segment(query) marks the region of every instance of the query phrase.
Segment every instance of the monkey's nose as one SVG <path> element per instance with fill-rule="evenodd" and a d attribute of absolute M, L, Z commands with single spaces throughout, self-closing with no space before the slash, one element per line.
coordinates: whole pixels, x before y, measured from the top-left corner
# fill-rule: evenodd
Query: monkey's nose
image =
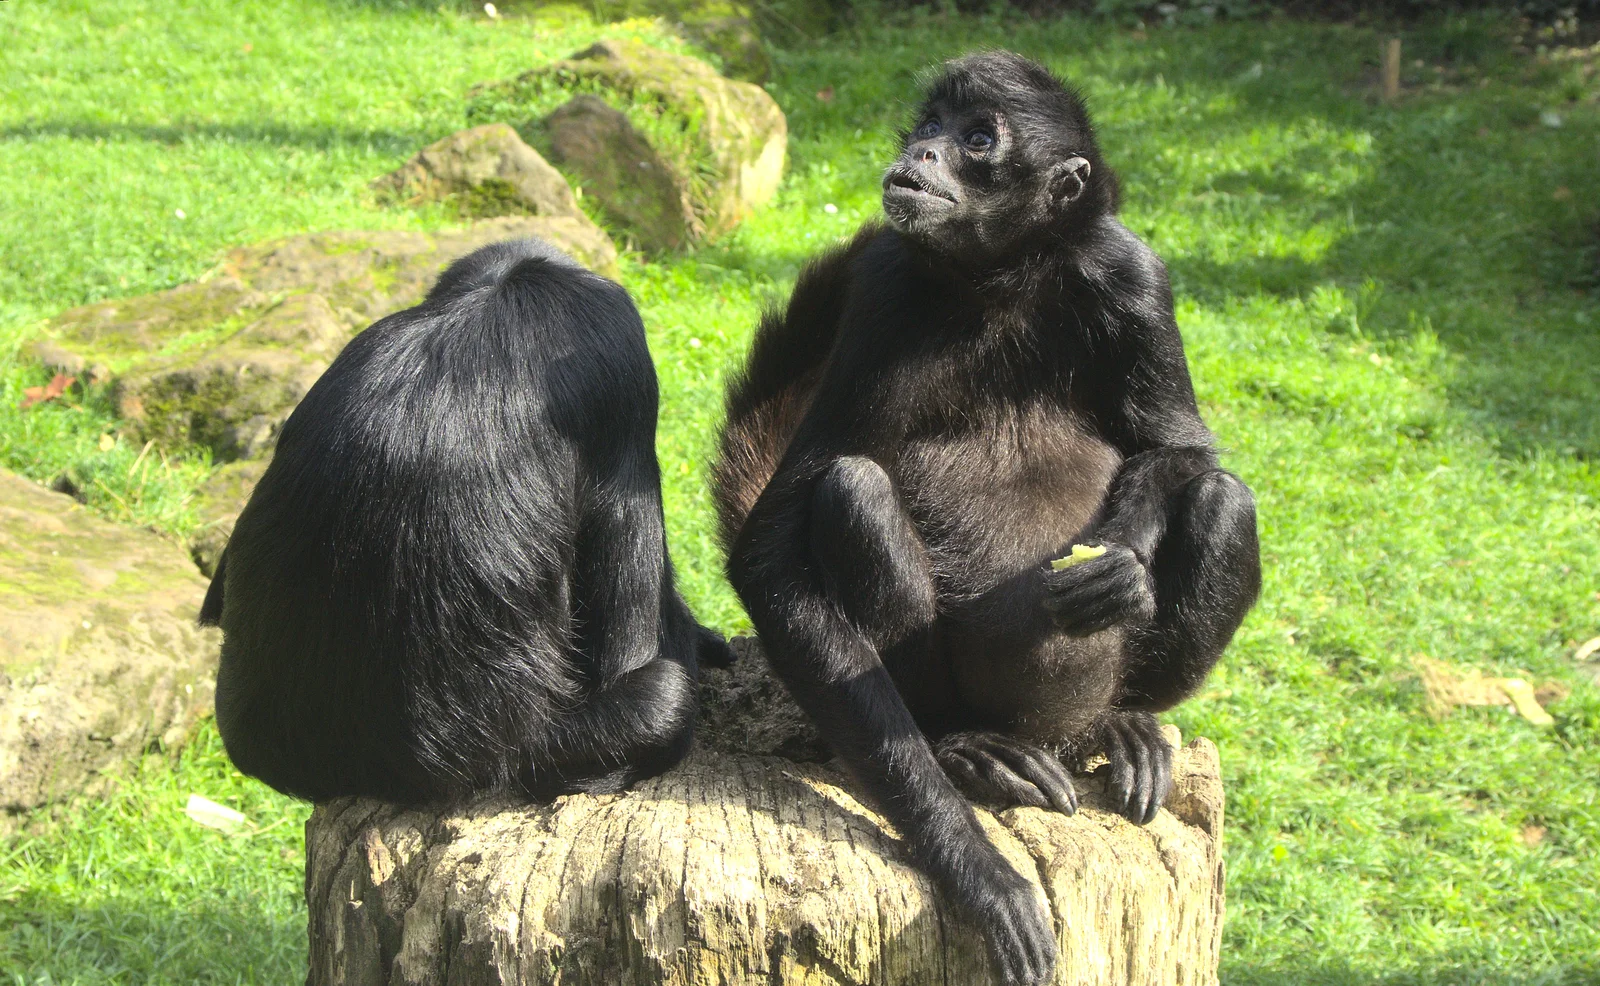
<path fill-rule="evenodd" d="M 937 165 L 940 161 L 938 150 L 931 148 L 925 148 L 921 155 L 921 164 Z"/>

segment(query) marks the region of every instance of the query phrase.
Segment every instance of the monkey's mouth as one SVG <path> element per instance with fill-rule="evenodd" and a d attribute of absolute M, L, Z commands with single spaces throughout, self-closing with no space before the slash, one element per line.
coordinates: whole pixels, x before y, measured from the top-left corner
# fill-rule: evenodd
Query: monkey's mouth
<path fill-rule="evenodd" d="M 921 200 L 939 200 L 954 205 L 955 197 L 918 172 L 909 168 L 897 167 L 889 170 L 882 181 L 885 200 L 893 198 L 912 201 Z"/>

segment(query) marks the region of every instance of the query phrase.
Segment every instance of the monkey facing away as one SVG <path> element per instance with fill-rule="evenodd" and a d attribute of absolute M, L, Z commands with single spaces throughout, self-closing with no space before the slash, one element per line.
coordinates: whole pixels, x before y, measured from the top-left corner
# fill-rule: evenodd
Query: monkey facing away
<path fill-rule="evenodd" d="M 1056 935 L 1032 888 L 987 841 L 959 788 L 986 801 L 1076 810 L 1076 796 L 1065 766 L 1104 753 L 1113 804 L 1133 822 L 1148 823 L 1170 788 L 1171 754 L 1154 717 L 1198 688 L 1256 599 L 1260 583 L 1254 500 L 1246 485 L 1219 466 L 1213 438 L 1198 414 L 1163 263 L 1116 218 L 1118 183 L 1102 159 L 1082 100 L 1040 65 L 1000 51 L 945 64 L 882 184 L 887 226 L 872 224 L 803 271 L 786 309 L 762 320 L 744 373 L 731 384 L 715 486 L 731 577 L 776 672 L 905 837 L 912 856 L 984 931 L 1005 983 L 1044 983 L 1055 967 Z M 1104 555 L 1057 571 L 1048 565 L 1078 543 L 1104 547 Z"/>
<path fill-rule="evenodd" d="M 722 638 L 700 628 L 676 591 L 664 537 L 655 436 L 658 388 L 639 315 L 623 289 L 535 240 L 488 245 L 448 267 L 422 304 L 380 320 L 350 343 L 286 421 L 272 461 L 236 524 L 200 615 L 225 631 L 215 704 L 218 726 L 234 764 L 280 790 L 314 800 L 356 794 L 412 804 L 502 788 L 541 798 L 568 791 L 612 791 L 673 766 L 688 749 L 694 716 L 697 659 L 726 660 Z"/>

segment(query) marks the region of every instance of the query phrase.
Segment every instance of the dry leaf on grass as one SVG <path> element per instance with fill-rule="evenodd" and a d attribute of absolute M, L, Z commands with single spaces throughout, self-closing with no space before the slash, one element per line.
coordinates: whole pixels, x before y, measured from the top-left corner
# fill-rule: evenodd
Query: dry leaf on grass
<path fill-rule="evenodd" d="M 1532 685 L 1524 679 L 1491 677 L 1469 670 L 1458 670 L 1446 663 L 1418 654 L 1412 661 L 1421 676 L 1431 715 L 1442 717 L 1457 706 L 1511 706 L 1528 721 L 1543 726 L 1553 725 L 1554 720 L 1540 703 Z M 1547 685 L 1540 690 L 1554 701 L 1559 689 L 1550 690 Z"/>
<path fill-rule="evenodd" d="M 1600 686 L 1600 637 L 1595 637 L 1585 642 L 1578 647 L 1574 655 L 1574 659 L 1580 666 L 1580 673 L 1586 676 L 1593 685 Z"/>
<path fill-rule="evenodd" d="M 48 384 L 23 389 L 24 399 L 19 405 L 19 409 L 25 409 L 33 405 L 60 398 L 76 381 L 76 377 L 57 373 Z"/>

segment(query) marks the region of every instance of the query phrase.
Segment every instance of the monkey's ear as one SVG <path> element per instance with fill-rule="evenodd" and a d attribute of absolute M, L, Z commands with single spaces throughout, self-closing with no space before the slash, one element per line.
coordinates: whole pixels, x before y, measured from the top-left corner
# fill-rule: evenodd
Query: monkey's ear
<path fill-rule="evenodd" d="M 1058 205 L 1065 205 L 1077 199 L 1085 190 L 1091 171 L 1090 161 L 1080 156 L 1073 156 L 1053 168 L 1050 176 L 1049 187 L 1052 200 Z"/>

